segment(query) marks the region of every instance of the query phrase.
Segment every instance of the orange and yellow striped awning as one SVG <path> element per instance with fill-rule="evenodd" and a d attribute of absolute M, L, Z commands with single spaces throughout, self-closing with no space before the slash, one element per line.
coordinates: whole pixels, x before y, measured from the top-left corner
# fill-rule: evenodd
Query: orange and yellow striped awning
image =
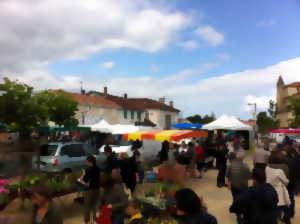
<path fill-rule="evenodd" d="M 183 139 L 194 138 L 198 138 L 202 137 L 203 138 L 207 138 L 208 134 L 208 133 L 204 131 L 182 130 L 153 130 L 149 131 L 140 131 L 128 134 L 123 134 L 122 138 L 128 141 L 133 140 L 131 141 L 140 140 L 140 141 L 144 140 L 165 141 L 173 141 L 177 142 Z"/>

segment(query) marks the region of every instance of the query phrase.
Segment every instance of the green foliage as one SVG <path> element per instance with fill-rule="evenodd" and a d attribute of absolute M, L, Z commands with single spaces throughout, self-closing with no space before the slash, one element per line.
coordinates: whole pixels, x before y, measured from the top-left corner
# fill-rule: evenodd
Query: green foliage
<path fill-rule="evenodd" d="M 192 116 L 185 118 L 190 121 L 192 123 L 208 124 L 209 123 L 215 120 L 216 120 L 215 114 L 212 111 L 211 115 L 204 115 L 202 118 L 201 115 L 197 115 L 199 114 Z"/>
<path fill-rule="evenodd" d="M 291 97 L 289 98 L 290 104 L 288 107 L 288 110 L 293 113 L 294 118 L 291 120 L 290 121 L 291 125 L 293 128 L 297 128 L 300 127 L 300 99 L 298 99 L 294 97 Z"/>
<path fill-rule="evenodd" d="M 4 193 L 3 192 L 0 196 L 0 206 L 2 204 L 6 204 L 10 202 L 10 199 L 8 194 Z"/>
<path fill-rule="evenodd" d="M 20 187 L 20 185 L 18 184 L 12 184 L 4 187 L 7 188 L 10 192 L 11 193 L 16 193 Z"/>
<path fill-rule="evenodd" d="M 77 102 L 73 101 L 70 95 L 62 91 L 58 91 L 55 93 L 46 91 L 35 93 L 33 87 L 19 82 L 20 81 L 12 81 L 7 78 L 4 78 L 4 83 L 0 84 L 0 90 L 3 94 L 0 97 L 0 122 L 7 124 L 11 130 L 15 131 L 20 133 L 20 137 L 24 139 L 28 139 L 32 133 L 41 126 L 45 126 L 51 121 L 59 125 L 70 126 L 75 126 L 79 123 L 75 118 L 75 114 L 77 110 Z"/>
<path fill-rule="evenodd" d="M 258 129 L 259 133 L 265 134 L 268 130 L 277 129 L 279 126 L 279 120 L 276 118 L 277 114 L 277 105 L 274 101 L 270 100 L 269 103 L 269 105 L 268 112 L 260 112 L 257 116 L 257 121 Z"/>

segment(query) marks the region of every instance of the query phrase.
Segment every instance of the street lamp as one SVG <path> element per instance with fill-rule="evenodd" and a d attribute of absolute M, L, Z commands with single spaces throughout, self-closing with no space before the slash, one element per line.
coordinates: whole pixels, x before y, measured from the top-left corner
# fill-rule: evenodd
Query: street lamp
<path fill-rule="evenodd" d="M 257 104 L 255 103 L 248 103 L 248 106 L 254 106 L 254 115 L 253 113 L 254 120 L 256 120 L 257 106 Z"/>

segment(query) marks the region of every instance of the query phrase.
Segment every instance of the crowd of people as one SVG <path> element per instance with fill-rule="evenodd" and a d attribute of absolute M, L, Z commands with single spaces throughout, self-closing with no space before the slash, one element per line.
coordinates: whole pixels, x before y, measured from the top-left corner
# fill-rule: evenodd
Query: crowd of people
<path fill-rule="evenodd" d="M 213 161 L 206 159 L 212 156 L 215 158 L 218 171 L 216 183 L 218 188 L 229 187 L 233 198 L 229 212 L 236 214 L 238 224 L 276 224 L 280 220 L 288 224 L 295 215 L 295 202 L 294 198 L 300 187 L 300 155 L 298 150 L 294 148 L 290 140 L 286 137 L 283 143 L 278 145 L 273 150 L 267 142 L 262 148 L 257 147 L 253 159 L 254 168 L 252 173 L 249 166 L 243 161 L 248 152 L 244 151 L 236 138 L 233 143 L 233 150 L 229 150 L 225 139 L 222 135 L 218 135 L 213 139 L 208 139 L 203 143 L 196 141 L 192 141 L 187 144 L 183 142 L 179 145 L 169 142 L 163 142 L 161 151 L 158 156 L 161 163 L 174 163 L 184 165 L 186 169 L 186 174 L 193 178 L 201 178 L 204 170 L 212 167 Z M 83 177 L 79 179 L 79 184 L 85 187 L 84 198 L 84 223 L 94 223 L 102 217 L 105 209 L 111 211 L 111 224 L 123 224 L 126 216 L 130 224 L 144 224 L 143 214 L 137 201 L 130 200 L 125 190 L 134 193 L 137 183 L 143 183 L 145 175 L 141 162 L 138 147 L 133 147 L 133 156 L 129 157 L 125 152 L 117 156 L 112 150 L 110 146 L 105 146 L 105 153 L 107 157 L 104 170 L 100 170 L 96 164 L 96 159 L 93 155 L 86 158 L 88 166 Z M 213 224 L 217 223 L 215 217 L 201 210 L 201 200 L 194 191 L 187 188 L 183 188 L 175 193 L 176 206 L 177 212 L 174 216 L 179 223 L 194 223 Z M 59 224 L 63 223 L 61 214 L 50 197 L 45 185 L 34 190 L 31 196 L 35 206 L 31 224 Z M 252 178 L 254 184 L 249 187 L 249 182 Z"/>

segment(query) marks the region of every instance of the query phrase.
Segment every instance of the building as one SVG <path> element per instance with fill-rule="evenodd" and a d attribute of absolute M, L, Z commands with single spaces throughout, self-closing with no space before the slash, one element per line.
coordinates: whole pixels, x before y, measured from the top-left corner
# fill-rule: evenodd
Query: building
<path fill-rule="evenodd" d="M 128 98 L 128 95 L 125 93 L 123 97 L 115 96 L 108 94 L 108 88 L 104 86 L 104 91 L 103 93 L 95 91 L 92 91 L 86 94 L 92 96 L 99 97 L 103 99 L 107 99 L 114 102 L 118 105 L 123 108 L 123 122 L 127 120 L 128 121 L 132 121 L 136 124 L 145 125 L 150 125 L 154 124 L 160 128 L 167 129 L 172 129 L 172 124 L 178 122 L 180 110 L 174 108 L 174 104 L 171 100 L 168 105 L 165 102 L 165 98 L 161 98 L 157 101 L 152 99 L 144 98 Z"/>
<path fill-rule="evenodd" d="M 277 83 L 277 102 L 278 112 L 277 117 L 280 121 L 280 128 L 289 128 L 290 126 L 290 121 L 293 117 L 293 114 L 288 111 L 289 100 L 287 99 L 292 96 L 295 97 L 299 97 L 300 100 L 300 82 L 296 82 L 289 84 L 285 85 L 283 78 L 280 76 Z"/>

